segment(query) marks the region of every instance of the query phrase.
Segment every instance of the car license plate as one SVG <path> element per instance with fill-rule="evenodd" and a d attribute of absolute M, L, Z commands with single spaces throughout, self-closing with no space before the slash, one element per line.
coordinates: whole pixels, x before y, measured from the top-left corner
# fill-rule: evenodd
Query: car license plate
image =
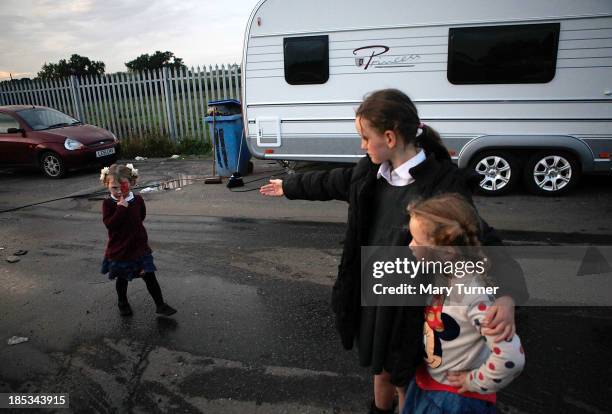
<path fill-rule="evenodd" d="M 113 154 L 115 153 L 115 148 L 113 147 L 114 148 L 110 148 L 103 150 L 96 151 L 96 157 L 101 157 Z"/>

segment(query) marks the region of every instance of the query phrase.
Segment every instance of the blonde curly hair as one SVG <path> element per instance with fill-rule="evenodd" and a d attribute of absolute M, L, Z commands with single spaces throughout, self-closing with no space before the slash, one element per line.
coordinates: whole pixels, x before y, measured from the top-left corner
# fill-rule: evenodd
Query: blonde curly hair
<path fill-rule="evenodd" d="M 101 170 L 100 179 L 101 183 L 107 187 L 111 176 L 116 182 L 120 182 L 123 179 L 127 179 L 133 187 L 136 183 L 138 176 L 138 170 L 134 168 L 133 164 L 122 165 L 114 164 L 109 167 L 105 167 Z"/>
<path fill-rule="evenodd" d="M 407 208 L 410 217 L 421 217 L 427 220 L 433 225 L 431 229 L 431 235 L 432 239 L 436 245 L 447 246 L 480 246 L 479 236 L 481 231 L 481 226 L 479 217 L 473 206 L 461 195 L 454 193 L 446 193 L 411 203 Z"/>
<path fill-rule="evenodd" d="M 445 193 L 428 198 L 409 203 L 407 210 L 411 219 L 417 218 L 425 220 L 429 235 L 434 246 L 453 246 L 455 259 L 464 260 L 469 258 L 475 260 L 488 260 L 479 238 L 482 230 L 481 220 L 475 208 L 462 195 L 455 193 Z M 488 284 L 491 282 L 486 275 L 482 275 L 484 282 Z M 490 266 L 487 262 L 486 269 Z"/>

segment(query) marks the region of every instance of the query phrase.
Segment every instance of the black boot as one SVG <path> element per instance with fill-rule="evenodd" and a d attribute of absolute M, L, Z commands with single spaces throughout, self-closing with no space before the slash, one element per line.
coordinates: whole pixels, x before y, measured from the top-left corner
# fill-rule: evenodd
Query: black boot
<path fill-rule="evenodd" d="M 161 304 L 163 305 L 157 306 L 157 310 L 156 313 L 165 316 L 170 316 L 177 312 L 176 309 L 172 308 L 172 307 L 165 303 Z"/>
<path fill-rule="evenodd" d="M 372 401 L 368 414 L 394 414 L 395 412 L 395 407 L 393 406 L 392 408 L 388 409 L 381 409 L 379 408 L 375 405 L 375 401 Z"/>
<path fill-rule="evenodd" d="M 119 311 L 121 316 L 131 316 L 133 313 L 131 307 L 127 301 L 119 301 L 118 304 Z"/>

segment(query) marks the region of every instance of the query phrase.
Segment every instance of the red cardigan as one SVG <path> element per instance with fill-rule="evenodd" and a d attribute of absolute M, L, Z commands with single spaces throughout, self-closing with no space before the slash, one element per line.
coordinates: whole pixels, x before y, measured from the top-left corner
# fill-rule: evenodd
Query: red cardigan
<path fill-rule="evenodd" d="M 115 200 L 109 197 L 104 200 L 102 205 L 103 221 L 108 231 L 109 238 L 107 244 L 105 252 L 105 257 L 110 260 L 119 261 L 132 261 L 152 252 L 148 244 L 148 236 L 143 224 L 146 214 L 146 208 L 143 198 L 139 195 L 135 195 L 133 200 L 128 203 L 128 207 L 119 206 Z"/>

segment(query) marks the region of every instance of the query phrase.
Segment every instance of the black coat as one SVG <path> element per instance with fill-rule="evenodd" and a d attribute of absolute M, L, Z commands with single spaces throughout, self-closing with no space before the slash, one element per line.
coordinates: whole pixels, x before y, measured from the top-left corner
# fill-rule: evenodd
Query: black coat
<path fill-rule="evenodd" d="M 336 317 L 336 325 L 345 349 L 352 349 L 359 326 L 360 304 L 360 264 L 361 246 L 367 244 L 369 227 L 371 222 L 372 204 L 379 164 L 374 164 L 367 155 L 354 166 L 324 171 L 317 171 L 292 175 L 283 182 L 283 190 L 286 198 L 325 201 L 335 199 L 349 202 L 348 220 L 342 256 L 332 293 L 331 304 Z M 447 192 L 458 193 L 470 200 L 476 178 L 459 169 L 449 160 L 438 161 L 433 155 L 429 155 L 425 161 L 409 170 L 420 195 L 424 198 Z M 399 332 L 403 334 L 392 339 L 392 346 L 398 354 L 397 372 L 392 373 L 392 381 L 399 385 L 412 377 L 420 355 L 423 319 L 422 308 L 407 308 L 402 310 L 403 315 Z M 494 278 L 502 285 L 520 286 L 516 291 L 508 292 L 516 301 L 526 300 L 527 295 L 521 270 L 517 263 L 508 257 L 504 262 L 503 272 L 495 272 Z M 502 244 L 493 229 L 483 222 L 482 243 L 489 245 Z M 500 283 L 508 277 L 520 279 L 519 283 Z"/>

